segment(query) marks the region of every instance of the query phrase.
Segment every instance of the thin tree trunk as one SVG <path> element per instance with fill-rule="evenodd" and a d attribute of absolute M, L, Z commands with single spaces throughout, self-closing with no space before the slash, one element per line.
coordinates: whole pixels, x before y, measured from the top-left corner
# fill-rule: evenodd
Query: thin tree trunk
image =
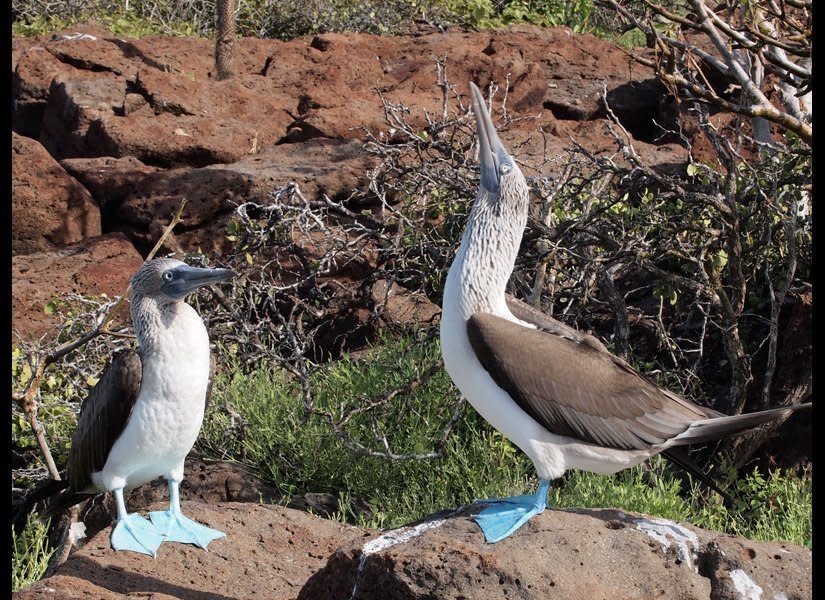
<path fill-rule="evenodd" d="M 215 55 L 216 75 L 217 80 L 224 80 L 232 78 L 234 75 L 235 26 L 234 9 L 234 0 L 218 0 L 217 5 L 217 29 Z"/>

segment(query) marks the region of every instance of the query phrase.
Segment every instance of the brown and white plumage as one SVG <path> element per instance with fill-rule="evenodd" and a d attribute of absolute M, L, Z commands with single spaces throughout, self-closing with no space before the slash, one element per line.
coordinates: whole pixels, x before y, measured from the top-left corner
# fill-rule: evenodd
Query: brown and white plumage
<path fill-rule="evenodd" d="M 116 353 L 106 367 L 102 376 L 82 404 L 77 426 L 72 441 L 67 469 L 70 490 L 76 494 L 78 500 L 83 498 L 82 494 L 96 493 L 100 491 L 93 484 L 91 474 L 101 470 L 115 441 L 122 433 L 139 393 L 142 374 L 141 359 L 137 352 L 129 348 Z"/>
<path fill-rule="evenodd" d="M 498 385 L 507 392 L 526 413 L 553 433 L 618 450 L 659 450 L 711 440 L 724 433 L 756 426 L 788 413 L 788 409 L 782 408 L 732 417 L 706 407 L 699 406 L 651 382 L 632 368 L 627 362 L 612 354 L 594 337 L 587 335 L 572 336 L 537 328 L 530 329 L 488 313 L 476 313 L 467 321 L 467 329 L 470 342 L 480 362 Z"/>
<path fill-rule="evenodd" d="M 118 510 L 118 520 L 112 534 L 112 547 L 153 554 L 163 540 L 195 543 L 205 548 L 209 541 L 223 535 L 183 516 L 180 512 L 178 486 L 183 477 L 184 460 L 196 441 L 204 414 L 211 378 L 211 360 L 207 330 L 199 314 L 183 300 L 190 293 L 203 286 L 223 281 L 235 275 L 231 270 L 196 268 L 174 259 L 154 259 L 145 263 L 131 280 L 131 314 L 138 344 L 137 350 L 124 350 L 115 355 L 83 404 L 70 451 L 67 473 L 69 488 L 53 505 L 52 510 L 76 503 L 86 495 L 107 491 L 114 492 Z M 163 476 L 169 481 L 170 511 L 151 513 L 152 522 L 126 511 L 123 492 Z"/>
<path fill-rule="evenodd" d="M 609 353 L 597 339 L 577 331 L 530 306 L 507 296 L 505 290 L 513 268 L 527 219 L 529 192 L 524 176 L 499 139 L 478 89 L 471 83 L 473 108 L 478 126 L 481 171 L 480 184 L 459 249 L 449 271 L 444 292 L 441 322 L 441 344 L 445 367 L 460 391 L 481 415 L 532 459 L 541 483 L 538 493 L 493 503 L 476 517 L 489 542 L 504 539 L 544 508 L 548 483 L 572 468 L 611 474 L 675 447 L 712 440 L 781 417 L 798 406 L 729 417 L 695 404 L 650 382 L 621 359 Z"/>

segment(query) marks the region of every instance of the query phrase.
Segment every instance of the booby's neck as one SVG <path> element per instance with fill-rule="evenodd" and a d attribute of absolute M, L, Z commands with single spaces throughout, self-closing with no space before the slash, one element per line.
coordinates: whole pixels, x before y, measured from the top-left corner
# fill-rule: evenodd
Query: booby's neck
<path fill-rule="evenodd" d="M 144 353 L 163 348 L 165 353 L 172 347 L 181 349 L 188 348 L 199 354 L 204 345 L 208 352 L 208 338 L 205 325 L 195 310 L 184 301 L 159 301 L 154 297 L 132 298 L 131 313 L 138 345 Z M 181 356 L 183 360 L 187 356 Z"/>
<path fill-rule="evenodd" d="M 521 172 L 517 169 L 502 180 L 498 195 L 494 195 L 482 188 L 472 207 L 459 249 L 449 272 L 444 294 L 444 307 L 458 307 L 464 319 L 477 312 L 488 312 L 499 315 L 505 309 L 505 290 L 512 272 L 526 225 L 528 212 L 528 187 Z"/>

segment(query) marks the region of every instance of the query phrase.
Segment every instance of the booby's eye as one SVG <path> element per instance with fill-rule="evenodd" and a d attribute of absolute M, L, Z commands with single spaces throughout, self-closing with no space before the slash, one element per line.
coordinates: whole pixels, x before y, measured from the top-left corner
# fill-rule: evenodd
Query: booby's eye
<path fill-rule="evenodd" d="M 512 169 L 510 165 L 508 164 L 502 164 L 500 167 L 500 172 L 503 176 L 504 175 L 508 174 L 511 170 Z"/>
<path fill-rule="evenodd" d="M 172 280 L 173 279 L 173 275 L 171 271 L 166 271 L 162 273 L 162 279 L 167 282 Z"/>

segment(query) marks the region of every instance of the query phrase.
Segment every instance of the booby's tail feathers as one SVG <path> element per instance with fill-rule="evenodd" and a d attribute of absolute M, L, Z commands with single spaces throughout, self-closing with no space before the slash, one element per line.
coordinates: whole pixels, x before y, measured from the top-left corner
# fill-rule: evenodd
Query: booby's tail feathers
<path fill-rule="evenodd" d="M 811 403 L 802 404 L 731 416 L 715 417 L 694 422 L 684 432 L 670 440 L 668 447 L 688 445 L 712 441 L 734 433 L 740 432 L 788 416 L 793 412 L 800 409 L 810 408 Z"/>
<path fill-rule="evenodd" d="M 58 505 L 59 501 L 66 501 L 62 498 L 69 495 L 66 488 L 70 485 L 66 479 L 58 480 L 49 479 L 34 485 L 12 508 L 12 522 L 16 531 L 22 530 L 30 513 L 37 508 L 41 518 L 47 518 L 81 501 L 82 497 L 71 503 Z M 42 506 L 37 506 L 42 503 L 46 503 Z"/>
<path fill-rule="evenodd" d="M 82 494 L 66 488 L 62 493 L 54 497 L 44 505 L 40 512 L 41 517 L 46 518 L 52 517 L 90 498 L 90 494 Z"/>
<path fill-rule="evenodd" d="M 724 489 L 714 480 L 712 476 L 706 474 L 687 454 L 684 448 L 672 448 L 663 452 L 662 455 L 671 462 L 692 475 L 711 489 L 718 493 L 723 499 L 725 506 L 729 507 L 733 506 L 733 499 L 728 492 Z"/>

